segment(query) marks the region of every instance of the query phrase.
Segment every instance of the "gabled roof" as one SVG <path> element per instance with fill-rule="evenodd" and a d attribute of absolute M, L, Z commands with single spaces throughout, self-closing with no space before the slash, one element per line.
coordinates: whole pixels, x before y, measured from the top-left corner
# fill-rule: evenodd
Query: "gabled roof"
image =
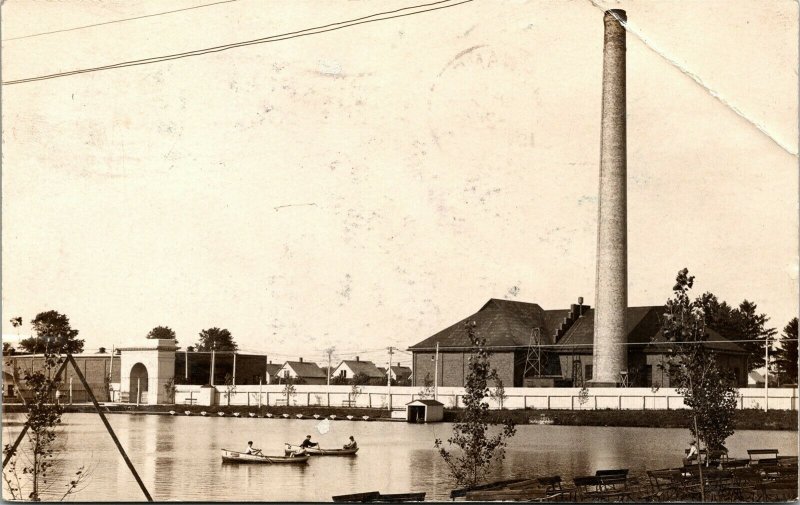
<path fill-rule="evenodd" d="M 287 361 L 281 368 L 288 366 L 292 368 L 299 377 L 315 377 L 326 378 L 326 374 L 316 363 L 295 361 Z"/>
<path fill-rule="evenodd" d="M 543 344 L 552 344 L 555 329 L 571 311 L 567 310 L 544 311 L 538 304 L 498 299 L 490 299 L 479 311 L 424 340 L 410 347 L 411 350 L 435 349 L 437 342 L 441 348 L 464 348 L 471 347 L 465 323 L 469 321 L 475 321 L 477 334 L 487 339 L 487 347 L 524 347 L 529 345 L 532 334 L 535 340 L 537 334 L 536 327 Z"/>
<path fill-rule="evenodd" d="M 281 365 L 270 363 L 266 365 L 266 371 L 269 375 L 273 376 L 277 374 L 278 372 L 283 366 Z"/>
<path fill-rule="evenodd" d="M 639 344 L 647 352 L 662 352 L 669 347 L 661 331 L 661 317 L 664 312 L 664 306 L 644 306 L 642 307 L 628 307 L 626 320 L 628 336 L 627 340 L 628 344 Z M 571 326 L 557 344 L 557 351 L 564 353 L 574 351 L 590 351 L 594 341 L 594 309 L 590 309 Z M 708 338 L 707 348 L 721 352 L 736 353 L 746 353 L 741 347 L 725 338 L 712 329 L 707 328 Z"/>
<path fill-rule="evenodd" d="M 444 404 L 436 400 L 430 399 L 418 399 L 408 403 L 405 405 L 415 404 L 413 403 L 419 404 L 423 404 L 429 406 L 443 406 Z"/>
<path fill-rule="evenodd" d="M 380 378 L 384 377 L 384 373 L 379 370 L 374 363 L 370 361 L 350 360 L 344 360 L 336 367 L 337 371 L 342 365 L 347 365 L 354 374 L 363 374 L 371 378 Z"/>
<path fill-rule="evenodd" d="M 413 373 L 410 367 L 398 366 L 392 366 L 391 369 L 396 378 L 400 380 L 404 379 L 408 377 Z"/>

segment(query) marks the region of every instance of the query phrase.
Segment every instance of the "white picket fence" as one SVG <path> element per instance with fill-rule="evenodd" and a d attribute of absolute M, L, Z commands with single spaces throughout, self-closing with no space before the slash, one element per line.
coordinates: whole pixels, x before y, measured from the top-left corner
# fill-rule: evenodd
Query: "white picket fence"
<path fill-rule="evenodd" d="M 386 386 L 359 386 L 355 389 L 351 386 L 295 385 L 294 392 L 287 397 L 285 386 L 279 385 L 248 386 L 237 386 L 228 399 L 227 389 L 223 386 L 215 386 L 215 401 L 216 405 L 269 406 L 291 405 L 298 406 L 361 407 L 366 408 L 404 408 L 405 404 L 422 397 L 420 387 L 406 387 L 392 386 L 390 397 Z M 578 388 L 506 388 L 502 407 L 509 409 L 555 409 L 578 410 L 607 409 L 642 410 L 686 408 L 681 397 L 674 388 L 661 388 L 654 391 L 649 388 L 590 388 L 584 392 Z M 762 389 L 742 387 L 739 391 L 738 408 L 743 409 L 755 409 L 798 410 L 798 390 L 794 388 L 770 388 L 768 401 Z M 460 407 L 465 388 L 439 387 L 436 398 L 447 407 Z M 175 402 L 182 405 L 198 404 L 200 386 L 177 386 Z M 491 408 L 500 408 L 499 400 L 489 399 Z"/>

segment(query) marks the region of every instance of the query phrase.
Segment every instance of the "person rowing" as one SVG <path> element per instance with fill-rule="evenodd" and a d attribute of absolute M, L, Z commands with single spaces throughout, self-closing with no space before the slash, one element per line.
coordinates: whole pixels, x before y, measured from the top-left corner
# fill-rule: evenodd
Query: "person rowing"
<path fill-rule="evenodd" d="M 319 444 L 312 441 L 311 439 L 311 435 L 307 435 L 300 445 L 300 447 L 304 449 L 314 447 L 318 447 Z"/>
<path fill-rule="evenodd" d="M 245 454 L 252 455 L 259 455 L 261 454 L 261 450 L 253 447 L 253 443 L 252 441 L 248 441 L 248 446 L 246 450 L 245 449 Z"/>

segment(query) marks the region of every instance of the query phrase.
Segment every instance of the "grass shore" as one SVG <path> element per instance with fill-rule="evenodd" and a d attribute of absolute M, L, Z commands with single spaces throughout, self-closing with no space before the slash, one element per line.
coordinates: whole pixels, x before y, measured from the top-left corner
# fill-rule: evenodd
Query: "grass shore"
<path fill-rule="evenodd" d="M 491 411 L 491 419 L 495 422 L 502 422 L 509 418 L 518 424 L 526 424 L 543 416 L 552 420 L 554 425 L 581 426 L 615 426 L 638 427 L 687 428 L 689 421 L 688 410 L 546 410 L 520 409 Z M 196 416 L 202 411 L 215 415 L 218 411 L 230 415 L 236 412 L 245 416 L 251 412 L 262 416 L 268 412 L 274 416 L 288 415 L 293 418 L 299 413 L 308 418 L 316 414 L 323 417 L 334 415 L 338 418 L 369 416 L 370 420 L 389 420 L 390 415 L 387 409 L 371 408 L 276 406 L 258 408 L 257 406 L 206 406 L 109 404 L 104 406 L 106 412 L 138 414 L 165 414 L 172 410 L 182 414 L 187 410 Z M 768 412 L 752 409 L 737 410 L 734 429 L 798 431 L 798 419 L 796 411 L 773 410 Z M 95 412 L 91 404 L 65 405 L 65 412 Z M 446 409 L 444 421 L 455 422 L 460 420 L 463 413 L 462 409 Z M 20 404 L 3 404 L 5 413 L 24 412 L 24 406 Z"/>

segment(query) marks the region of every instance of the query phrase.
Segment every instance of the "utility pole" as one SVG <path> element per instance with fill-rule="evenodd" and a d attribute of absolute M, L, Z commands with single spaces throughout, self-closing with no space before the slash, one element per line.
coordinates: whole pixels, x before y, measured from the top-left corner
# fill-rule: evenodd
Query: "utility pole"
<path fill-rule="evenodd" d="M 438 374 L 439 352 L 439 344 L 437 341 L 436 345 L 435 360 L 435 366 L 434 389 L 434 400 L 438 400 Z"/>
<path fill-rule="evenodd" d="M 388 349 L 389 355 L 389 359 L 387 373 L 387 391 L 388 389 L 387 397 L 387 401 L 388 409 L 391 413 L 392 408 L 391 385 L 391 373 L 392 363 L 393 347 L 389 346 Z"/>
<path fill-rule="evenodd" d="M 769 380 L 769 336 L 765 336 L 765 376 L 764 409 L 766 413 L 768 410 L 768 402 L 769 398 L 768 394 L 769 386 L 768 384 Z"/>
<path fill-rule="evenodd" d="M 331 360 L 332 353 L 334 352 L 335 348 L 336 347 L 330 347 L 324 350 L 327 355 L 328 359 L 327 378 L 327 385 L 330 386 L 331 372 L 332 374 L 331 365 L 332 365 Z"/>
<path fill-rule="evenodd" d="M 111 354 L 109 370 L 108 379 L 109 388 L 108 395 L 108 400 L 113 402 L 112 394 L 113 390 L 111 388 L 111 383 L 113 375 L 113 360 L 115 352 L 115 347 L 112 343 L 112 350 Z"/>

